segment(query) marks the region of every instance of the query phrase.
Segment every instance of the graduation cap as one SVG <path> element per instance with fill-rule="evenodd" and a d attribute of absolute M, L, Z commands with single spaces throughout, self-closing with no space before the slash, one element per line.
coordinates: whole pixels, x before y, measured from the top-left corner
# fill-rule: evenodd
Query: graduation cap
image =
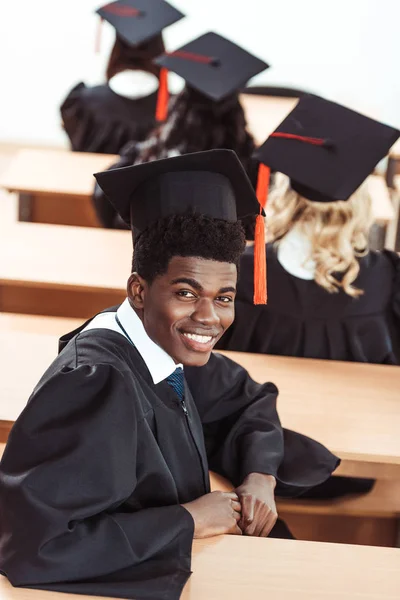
<path fill-rule="evenodd" d="M 211 150 L 202 152 L 188 154 L 174 157 L 101 172 L 94 175 L 99 185 L 122 218 L 131 228 L 135 238 L 143 231 L 158 219 L 177 214 L 202 214 L 213 218 L 234 222 L 249 215 L 260 215 L 261 210 L 252 185 L 240 161 L 233 150 Z M 265 270 L 261 264 L 257 273 L 257 281 L 265 282 Z M 264 243 L 264 267 L 265 267 L 265 245 Z"/>
<path fill-rule="evenodd" d="M 159 104 L 157 118 L 161 121 L 166 119 L 168 101 L 166 75 L 168 70 L 174 72 L 180 76 L 192 87 L 211 100 L 217 102 L 232 94 L 245 85 L 249 79 L 268 68 L 268 64 L 243 49 L 229 40 L 213 32 L 208 32 L 173 52 L 164 53 L 154 61 L 161 69 Z"/>
<path fill-rule="evenodd" d="M 390 148 L 400 135 L 400 131 L 371 119 L 338 104 L 313 95 L 307 95 L 302 98 L 293 110 L 257 151 L 253 155 L 262 163 L 258 178 L 257 193 L 260 202 L 265 205 L 268 189 L 269 169 L 279 171 L 290 177 L 292 188 L 303 197 L 315 202 L 329 202 L 348 199 L 373 170 L 376 165 L 388 152 Z"/>
<path fill-rule="evenodd" d="M 163 29 L 180 20 L 184 15 L 174 7 L 164 0 L 117 0 L 101 7 L 96 12 L 100 17 L 101 21 L 105 20 L 114 27 L 118 36 L 124 41 L 131 46 L 137 46 L 153 38 L 161 33 Z"/>

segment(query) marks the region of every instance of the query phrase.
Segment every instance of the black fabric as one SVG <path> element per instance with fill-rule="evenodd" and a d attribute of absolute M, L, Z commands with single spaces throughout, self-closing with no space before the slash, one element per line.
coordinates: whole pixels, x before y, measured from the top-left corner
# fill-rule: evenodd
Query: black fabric
<path fill-rule="evenodd" d="M 338 104 L 313 95 L 306 95 L 301 98 L 296 106 L 281 124 L 277 127 L 276 132 L 323 140 L 323 146 L 292 139 L 280 138 L 270 136 L 256 152 L 255 157 L 273 170 L 284 173 L 294 182 L 294 186 L 305 197 L 311 200 L 325 202 L 348 199 L 362 183 L 399 137 L 400 131 L 369 118 Z"/>
<path fill-rule="evenodd" d="M 252 471 L 274 474 L 281 488 L 300 492 L 324 481 L 338 464 L 338 459 L 317 443 L 291 432 L 282 431 L 276 411 L 277 388 L 272 384 L 257 385 L 240 366 L 219 355 L 213 355 L 205 368 L 186 368 L 185 402 L 189 415 L 187 419 L 177 396 L 165 380 L 154 386 L 147 368 L 134 346 L 115 331 L 95 329 L 62 339 L 63 350 L 36 386 L 27 406 L 13 427 L 0 466 L 0 568 L 13 585 L 134 599 L 177 599 L 189 575 L 193 525 L 192 516 L 179 505 L 209 492 L 208 466 L 236 484 Z"/>
<path fill-rule="evenodd" d="M 219 348 L 239 351 L 314 358 L 400 365 L 400 257 L 391 251 L 371 252 L 360 260 L 360 273 L 354 285 L 364 290 L 364 295 L 355 300 L 343 292 L 330 294 L 313 281 L 302 280 L 291 275 L 279 264 L 275 250 L 272 245 L 267 245 L 268 280 L 268 304 L 264 306 L 253 306 L 253 276 L 254 248 L 248 248 L 242 257 L 236 302 L 236 315 L 234 323 L 218 344 Z"/>
<path fill-rule="evenodd" d="M 233 222 L 242 217 L 259 213 L 260 207 L 253 187 L 242 165 L 234 151 L 223 149 L 214 149 L 208 151 L 198 152 L 142 163 L 128 167 L 109 170 L 94 174 L 97 182 L 124 221 L 136 232 L 140 233 L 158 219 L 172 215 L 189 213 L 206 215 L 210 217 Z"/>
<path fill-rule="evenodd" d="M 219 101 L 236 92 L 241 88 L 253 77 L 269 67 L 267 63 L 252 55 L 226 38 L 213 32 L 208 32 L 186 44 L 174 52 L 165 54 L 156 59 L 155 63 L 174 72 L 184 79 L 190 86 L 212 100 Z M 193 54 L 211 59 L 208 63 L 203 60 L 193 60 Z"/>
<path fill-rule="evenodd" d="M 361 478 L 333 475 L 324 482 L 305 492 L 300 497 L 300 499 L 327 500 L 330 500 L 349 495 L 356 495 L 369 493 L 374 487 L 376 480 L 369 478 Z"/>
<path fill-rule="evenodd" d="M 82 152 L 89 152 L 119 154 L 121 150 L 129 141 L 142 141 L 155 125 L 155 115 L 157 100 L 157 92 L 145 97 L 134 99 L 130 99 L 119 95 L 112 91 L 108 84 L 90 87 L 81 82 L 74 87 L 64 101 L 60 109 L 65 131 L 70 140 L 72 150 Z"/>

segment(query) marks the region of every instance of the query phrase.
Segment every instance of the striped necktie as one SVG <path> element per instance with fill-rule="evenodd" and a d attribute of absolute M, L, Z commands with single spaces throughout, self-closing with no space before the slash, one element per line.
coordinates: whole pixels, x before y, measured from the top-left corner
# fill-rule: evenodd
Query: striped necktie
<path fill-rule="evenodd" d="M 182 368 L 178 367 L 171 375 L 167 377 L 166 381 L 175 392 L 178 396 L 181 401 L 183 400 L 184 396 L 184 373 Z"/>

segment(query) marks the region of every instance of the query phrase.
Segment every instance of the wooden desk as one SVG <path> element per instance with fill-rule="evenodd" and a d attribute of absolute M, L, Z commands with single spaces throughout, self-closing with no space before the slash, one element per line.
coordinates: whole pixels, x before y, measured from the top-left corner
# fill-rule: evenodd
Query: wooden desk
<path fill-rule="evenodd" d="M 121 302 L 125 295 L 126 283 L 131 271 L 132 243 L 131 233 L 127 231 L 115 231 L 95 228 L 72 227 L 37 224 L 18 223 L 1 231 L 0 240 L 0 311 L 80 318 L 86 318 L 107 307 Z"/>
<path fill-rule="evenodd" d="M 383 478 L 393 478 L 394 474 L 400 477 L 400 367 L 335 361 L 328 361 L 232 352 L 223 352 L 245 368 L 257 382 L 273 381 L 279 389 L 278 410 L 284 426 L 317 439 L 346 461 L 340 472 L 354 473 L 353 468 L 360 475 Z"/>
<path fill-rule="evenodd" d="M 225 597 L 231 600 L 264 600 L 269 597 L 275 600 L 352 600 L 398 600 L 400 585 L 400 552 L 396 549 L 367 547 L 232 536 L 222 536 L 203 540 L 195 540 L 193 545 L 192 560 L 193 573 L 184 589 L 181 600 L 220 600 Z M 0 577 L 0 600 L 76 600 L 77 595 L 13 588 L 4 577 Z M 94 596 L 78 596 L 82 600 L 95 600 Z"/>
<path fill-rule="evenodd" d="M 119 158 L 114 155 L 110 155 L 86 153 L 75 153 L 63 150 L 29 149 L 23 149 L 16 153 L 8 166 L 2 172 L 0 178 L 0 186 L 10 191 L 19 192 L 19 219 L 25 221 L 98 227 L 99 224 L 91 202 L 91 197 L 95 181 L 92 174 L 106 169 Z"/>

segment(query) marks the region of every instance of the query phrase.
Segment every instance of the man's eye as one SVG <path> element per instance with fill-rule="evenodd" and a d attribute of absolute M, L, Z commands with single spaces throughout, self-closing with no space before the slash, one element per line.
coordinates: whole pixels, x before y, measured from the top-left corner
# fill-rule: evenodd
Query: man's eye
<path fill-rule="evenodd" d="M 193 293 L 193 292 L 186 290 L 181 290 L 177 292 L 177 295 L 181 297 L 188 298 L 195 298 L 195 296 Z"/>
<path fill-rule="evenodd" d="M 225 303 L 229 303 L 233 302 L 233 298 L 228 296 L 219 296 L 218 298 L 217 296 L 217 301 Z"/>

